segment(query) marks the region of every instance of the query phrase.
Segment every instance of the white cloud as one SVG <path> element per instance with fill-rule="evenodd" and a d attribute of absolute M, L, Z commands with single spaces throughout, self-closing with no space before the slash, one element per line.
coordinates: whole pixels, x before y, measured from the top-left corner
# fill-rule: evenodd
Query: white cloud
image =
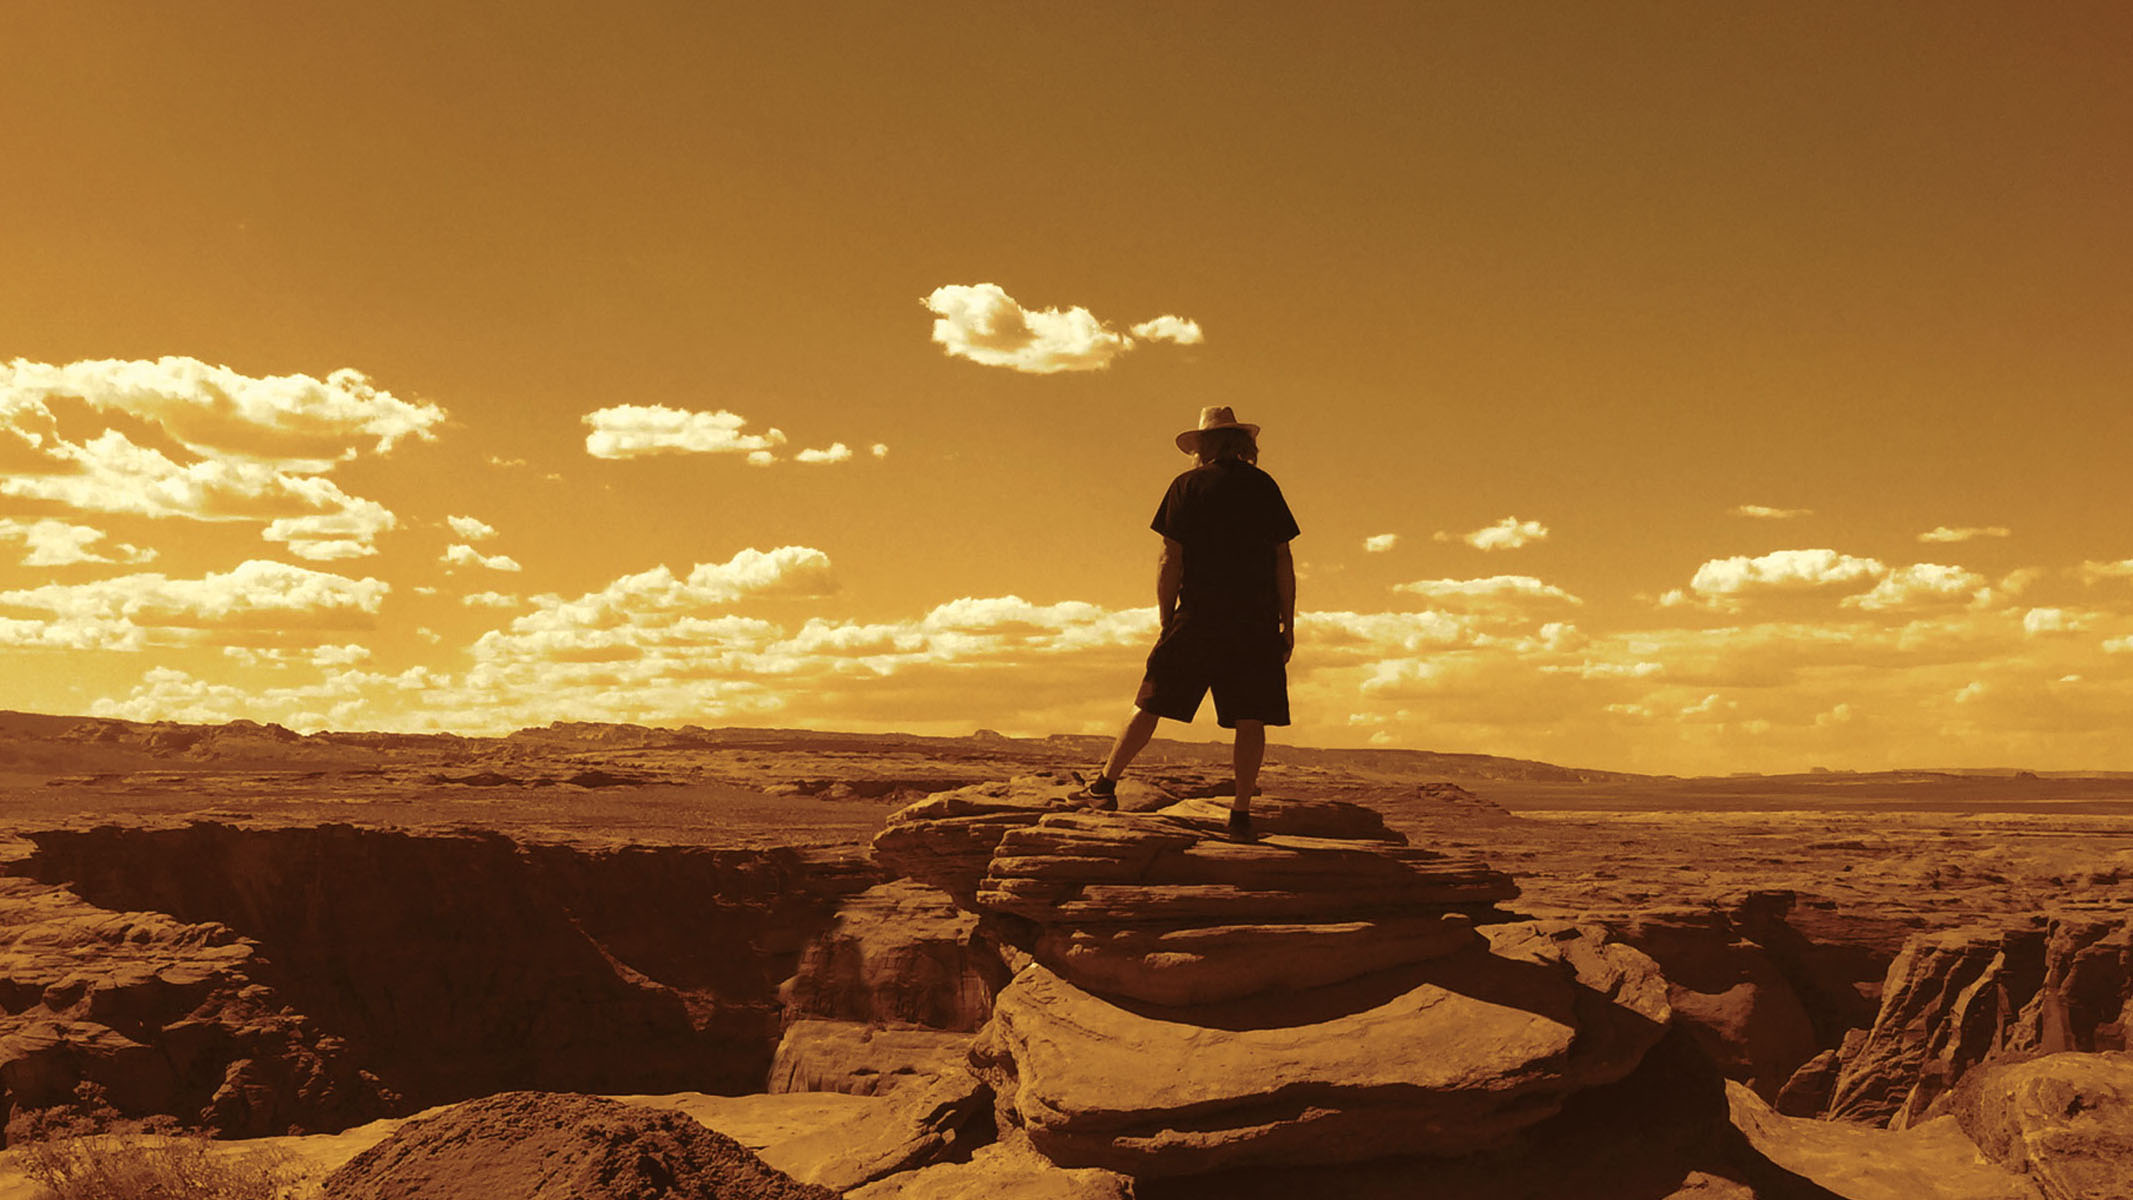
<path fill-rule="evenodd" d="M 527 466 L 527 460 L 522 458 L 507 458 L 491 455 L 486 457 L 485 461 L 490 465 L 502 468 L 522 468 Z"/>
<path fill-rule="evenodd" d="M 1871 591 L 1843 598 L 1841 605 L 1872 611 L 1910 609 L 1930 604 L 1977 600 L 1986 594 L 1987 583 L 1984 577 L 1961 567 L 1930 563 L 1916 563 L 1891 571 L 1880 579 Z"/>
<path fill-rule="evenodd" d="M 1393 532 L 1365 537 L 1363 545 L 1365 552 L 1372 553 L 1382 553 L 1392 550 L 1396 545 L 1400 537 Z"/>
<path fill-rule="evenodd" d="M 2133 558 L 2112 562 L 2084 561 L 2078 569 L 2079 576 L 2085 585 L 2091 585 L 2109 579 L 2133 578 Z"/>
<path fill-rule="evenodd" d="M 853 456 L 851 449 L 842 442 L 834 442 L 826 449 L 803 449 L 795 455 L 796 461 L 809 464 L 823 464 L 844 462 L 850 460 Z"/>
<path fill-rule="evenodd" d="M 523 569 L 519 563 L 507 555 L 484 555 L 468 544 L 459 543 L 449 546 L 440 558 L 439 562 L 452 566 L 478 566 L 485 569 L 506 572 L 516 572 Z"/>
<path fill-rule="evenodd" d="M 1166 341 L 1181 345 L 1195 345 L 1204 343 L 1204 335 L 1201 327 L 1196 321 L 1167 314 L 1131 326 L 1131 334 L 1153 341 Z"/>
<path fill-rule="evenodd" d="M 1499 575 L 1483 578 L 1421 580 L 1395 585 L 1395 591 L 1419 595 L 1438 600 L 1486 600 L 1527 599 L 1560 601 L 1582 605 L 1581 599 L 1557 587 L 1530 576 L 1512 575 Z"/>
<path fill-rule="evenodd" d="M 307 656 L 312 665 L 322 668 L 352 665 L 369 660 L 373 653 L 368 647 L 360 644 L 349 643 L 336 645 L 324 645 L 312 648 Z"/>
<path fill-rule="evenodd" d="M 1705 561 L 1691 578 L 1690 589 L 1705 597 L 1737 597 L 1751 592 L 1798 590 L 1861 584 L 1884 576 L 1888 570 L 1879 560 L 1843 555 L 1829 548 L 1774 551 L 1757 557 L 1738 556 Z"/>
<path fill-rule="evenodd" d="M 2095 621 L 2097 615 L 2058 607 L 2034 607 L 2023 613 L 2022 627 L 2026 635 L 2035 636 L 2046 634 L 2075 632 L 2089 628 Z"/>
<path fill-rule="evenodd" d="M 396 516 L 377 502 L 351 497 L 342 511 L 336 513 L 278 518 L 270 522 L 262 532 L 263 540 L 285 543 L 292 554 L 312 561 L 327 561 L 374 555 L 376 551 L 373 543 L 377 535 L 396 526 Z"/>
<path fill-rule="evenodd" d="M 157 550 L 121 543 L 112 545 L 109 557 L 89 548 L 107 536 L 99 529 L 53 519 L 41 519 L 29 522 L 0 518 L 0 541 L 21 541 L 26 552 L 19 564 L 25 566 L 56 566 L 89 563 L 141 564 L 157 558 Z"/>
<path fill-rule="evenodd" d="M 1807 508 L 1787 508 L 1750 504 L 1742 504 L 1731 510 L 1734 515 L 1757 519 L 1776 520 L 1793 519 L 1812 515 L 1814 510 Z"/>
<path fill-rule="evenodd" d="M 1020 372 L 1040 374 L 1105 369 L 1116 356 L 1133 347 L 1132 338 L 1108 328 L 1085 308 L 1028 310 L 995 284 L 942 285 L 920 302 L 936 315 L 931 337 L 948 355 Z"/>
<path fill-rule="evenodd" d="M 159 573 L 136 574 L 72 585 L 54 585 L 0 592 L 0 608 L 28 609 L 52 614 L 43 622 L 17 622 L 9 641 L 69 645 L 75 648 L 138 649 L 145 641 L 188 643 L 210 638 L 225 642 L 251 635 L 300 642 L 321 631 L 370 628 L 391 585 L 374 578 L 355 579 L 269 560 L 249 560 L 224 573 L 209 573 L 200 579 L 173 579 Z M 34 631 L 21 628 L 24 624 L 46 626 Z"/>
<path fill-rule="evenodd" d="M 1937 526 L 1935 529 L 1917 534 L 1917 540 L 1923 543 L 1949 543 L 1969 541 L 1980 538 L 2008 538 L 2012 530 L 2001 526 L 1979 527 L 1957 527 Z"/>
<path fill-rule="evenodd" d="M 1508 516 L 1488 526 L 1460 536 L 1441 531 L 1435 535 L 1435 540 L 1442 542 L 1458 540 L 1485 551 L 1519 548 L 1548 538 L 1550 532 L 1541 522 Z"/>
<path fill-rule="evenodd" d="M 478 519 L 470 516 L 450 515 L 446 519 L 448 525 L 462 541 L 469 542 L 488 539 L 497 535 L 497 529 Z"/>
<path fill-rule="evenodd" d="M 889 453 L 889 447 L 884 443 L 874 443 L 870 451 L 873 457 L 877 459 L 883 459 L 887 457 Z"/>
<path fill-rule="evenodd" d="M 747 419 L 728 411 L 703 412 L 671 408 L 661 405 L 619 405 L 585 414 L 581 421 L 593 429 L 584 442 L 589 455 L 605 459 L 626 459 L 650 455 L 682 453 L 745 453 L 751 462 L 776 461 L 772 448 L 785 444 L 785 434 L 774 427 L 763 434 L 741 433 Z"/>
<path fill-rule="evenodd" d="M 388 453 L 401 438 L 434 439 L 433 428 L 445 419 L 445 411 L 433 404 L 407 402 L 376 388 L 360 371 L 336 369 L 323 380 L 301 374 L 255 377 L 181 356 L 153 360 L 86 360 L 60 366 L 15 360 L 0 369 L 0 424 L 22 428 L 50 415 L 50 401 L 75 398 L 100 411 L 120 413 L 156 424 L 187 449 L 200 456 L 244 459 L 313 475 L 354 457 L 366 441 L 376 453 Z"/>
<path fill-rule="evenodd" d="M 494 591 L 485 591 L 464 595 L 460 598 L 463 606 L 470 607 L 511 608 L 517 607 L 522 603 L 520 595 L 502 593 Z"/>

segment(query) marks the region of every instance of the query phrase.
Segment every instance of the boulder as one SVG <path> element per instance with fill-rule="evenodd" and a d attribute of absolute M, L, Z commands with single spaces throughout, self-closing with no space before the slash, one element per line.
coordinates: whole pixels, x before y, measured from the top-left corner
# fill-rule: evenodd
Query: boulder
<path fill-rule="evenodd" d="M 990 996 L 1006 979 L 997 949 L 977 934 L 977 915 L 958 908 L 947 894 L 928 884 L 906 879 L 882 884 L 844 900 L 831 926 L 813 939 L 803 951 L 797 971 L 780 989 L 787 1019 L 817 1017 L 849 1021 L 902 1023 L 946 1030 L 975 1031 L 990 1015 Z"/>
<path fill-rule="evenodd" d="M 981 908 L 1029 922 L 1035 931 L 1023 944 L 1052 971 L 1088 990 L 1166 1005 L 1210 1004 L 1271 990 L 1309 988 L 1452 952 L 1474 943 L 1469 916 L 1517 893 L 1511 879 L 1470 855 L 1447 855 L 1386 842 L 1271 834 L 1250 845 L 1218 840 L 1202 822 L 1174 815 L 1180 805 L 1161 814 L 1059 813 L 1003 833 L 975 896 Z"/>
<path fill-rule="evenodd" d="M 979 1150 L 968 1162 L 936 1165 L 888 1177 L 847 1193 L 847 1200 L 1134 1200 L 1136 1193 L 1133 1179 L 1115 1172 L 1092 1168 L 1062 1168 L 1035 1151 L 1025 1136 L 1013 1134 Z"/>
<path fill-rule="evenodd" d="M 847 1121 L 769 1145 L 759 1152 L 766 1163 L 801 1180 L 844 1192 L 886 1176 L 968 1156 L 974 1148 L 993 1139 L 991 1091 L 966 1071 L 945 1072 L 928 1085 L 906 1087 Z"/>
<path fill-rule="evenodd" d="M 2025 1174 L 2048 1200 L 2122 1200 L 2133 1195 L 2133 1054 L 2062 1052 L 2027 1060 L 1990 1063 L 1968 1074 L 1953 1095 L 1953 1117 L 1988 1158 L 2011 1170 Z"/>
<path fill-rule="evenodd" d="M 998 1097 L 1004 1123 L 1024 1128 L 1038 1151 L 1061 1166 L 1105 1168 L 1143 1177 L 1189 1174 L 1262 1163 L 1337 1163 L 1404 1154 L 1460 1155 L 1493 1145 L 1555 1113 L 1573 1091 L 1627 1077 L 1669 1021 L 1665 982 L 1651 959 L 1592 928 L 1556 921 L 1487 926 L 1484 941 L 1454 954 L 1305 991 L 1266 994 L 1228 1003 L 1175 1008 L 1098 997 L 1040 964 L 1024 969 L 1002 994 L 971 1058 Z"/>
<path fill-rule="evenodd" d="M 1379 841 L 1407 845 L 1407 836 L 1389 828 L 1378 810 L 1347 801 L 1285 798 L 1263 796 L 1255 798 L 1250 807 L 1254 828 L 1261 833 L 1334 839 Z M 1224 828 L 1231 805 L 1229 799 L 1218 797 L 1194 797 L 1158 809 L 1164 815 Z M 1136 811 L 1133 806 L 1121 803 L 1121 809 Z"/>
<path fill-rule="evenodd" d="M 1971 926 L 1913 937 L 1890 966 L 1879 1011 L 1865 1037 L 1847 1042 L 1829 1110 L 1832 1116 L 1885 1123 L 1896 1129 L 1921 1119 L 1969 1071 L 1993 1056 L 2009 1052 L 2101 1051 L 2126 1049 L 2127 1026 L 2133 1021 L 2133 919 L 2076 914 L 2044 918 L 2019 926 Z"/>
<path fill-rule="evenodd" d="M 913 1083 L 926 1083 L 945 1073 L 963 1068 L 973 1036 L 965 1033 L 825 1020 L 800 1020 L 787 1027 L 777 1047 L 766 1090 L 775 1093 L 823 1091 L 865 1095 L 882 1095 Z"/>

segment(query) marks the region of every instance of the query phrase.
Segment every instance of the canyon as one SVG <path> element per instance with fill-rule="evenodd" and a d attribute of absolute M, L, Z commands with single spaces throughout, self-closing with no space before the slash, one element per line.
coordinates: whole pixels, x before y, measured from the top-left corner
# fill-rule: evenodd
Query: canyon
<path fill-rule="evenodd" d="M 562 724 L 503 737 L 328 733 L 0 714 L 0 1074 L 11 1146 L 96 1128 L 145 1137 L 197 1129 L 237 1146 L 392 1138 L 414 1117 L 497 1095 L 585 1093 L 681 1107 L 800 1179 L 871 1197 L 1014 1186 L 1031 1195 L 1256 1195 L 1339 1182 L 1346 1195 L 1400 1194 L 1424 1171 L 1450 1195 L 2077 1195 L 2128 1134 L 2115 1091 L 2133 1006 L 2133 778 L 1932 771 L 1676 780 L 1473 755 L 1271 747 L 1260 846 L 1235 847 L 1214 834 L 1228 777 L 1223 746 L 1158 741 L 1110 814 L 1080 811 L 1069 774 L 1102 752 L 1093 738 L 952 738 Z M 2034 1096 L 2058 1086 L 2089 1097 L 2085 1120 L 2040 1125 Z M 874 1128 L 886 1149 L 867 1157 L 826 1130 Z"/>

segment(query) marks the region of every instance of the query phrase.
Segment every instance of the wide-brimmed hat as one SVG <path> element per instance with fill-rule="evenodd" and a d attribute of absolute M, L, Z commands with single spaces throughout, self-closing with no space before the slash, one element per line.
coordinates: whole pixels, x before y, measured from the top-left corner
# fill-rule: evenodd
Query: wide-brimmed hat
<path fill-rule="evenodd" d="M 1240 429 L 1256 440 L 1261 428 L 1257 425 L 1239 422 L 1235 419 L 1232 409 L 1227 406 L 1207 406 L 1202 409 L 1198 427 L 1176 434 L 1175 442 L 1180 450 L 1189 454 L 1197 454 L 1201 434 L 1212 430 L 1229 428 Z"/>

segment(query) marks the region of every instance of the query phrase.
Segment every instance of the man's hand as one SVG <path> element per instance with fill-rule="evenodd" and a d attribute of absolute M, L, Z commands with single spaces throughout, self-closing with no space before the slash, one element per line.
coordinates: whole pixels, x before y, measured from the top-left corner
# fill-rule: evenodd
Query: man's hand
<path fill-rule="evenodd" d="M 1281 630 L 1281 634 L 1283 645 L 1283 660 L 1285 664 L 1289 662 L 1294 650 L 1295 636 L 1293 625 L 1285 623 Z"/>

